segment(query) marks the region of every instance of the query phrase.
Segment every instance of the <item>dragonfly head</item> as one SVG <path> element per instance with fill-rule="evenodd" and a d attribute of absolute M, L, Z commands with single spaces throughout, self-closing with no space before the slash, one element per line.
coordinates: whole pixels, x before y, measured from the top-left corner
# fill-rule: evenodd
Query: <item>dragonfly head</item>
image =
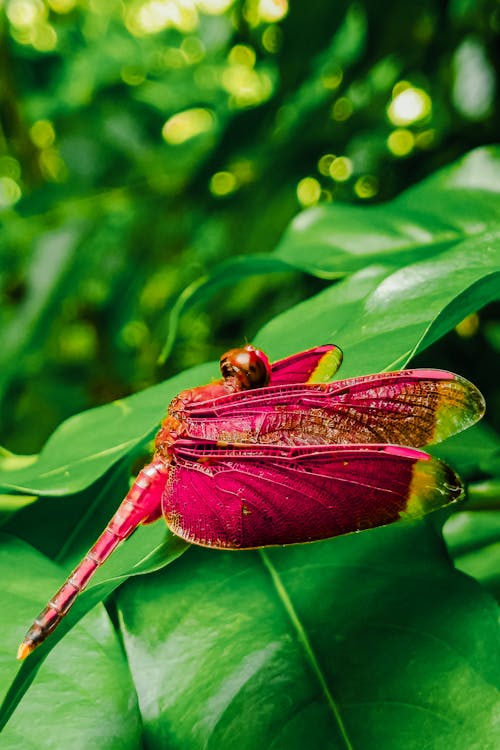
<path fill-rule="evenodd" d="M 271 366 L 267 357 L 263 352 L 250 345 L 244 347 L 230 350 L 221 357 L 220 366 L 224 380 L 236 380 L 239 390 L 246 390 L 265 386 L 269 383 L 271 372 Z"/>

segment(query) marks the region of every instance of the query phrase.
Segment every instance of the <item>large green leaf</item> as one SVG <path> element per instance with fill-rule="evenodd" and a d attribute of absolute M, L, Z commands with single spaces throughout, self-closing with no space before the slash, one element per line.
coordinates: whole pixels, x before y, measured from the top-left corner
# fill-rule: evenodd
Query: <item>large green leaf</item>
<path fill-rule="evenodd" d="M 431 447 L 432 454 L 453 465 L 459 466 L 462 478 L 470 478 L 482 473 L 490 474 L 490 466 L 500 458 L 500 438 L 484 422 L 480 422 L 464 432 L 455 435 L 441 443 Z M 474 487 L 474 494 L 478 491 Z M 470 487 L 469 494 L 473 489 Z"/>
<path fill-rule="evenodd" d="M 439 171 L 416 186 L 409 189 L 392 201 L 376 206 L 355 206 L 333 203 L 324 205 L 304 211 L 293 220 L 274 256 L 298 268 L 322 277 L 332 277 L 356 271 L 373 262 L 391 263 L 400 267 L 438 252 L 471 236 L 479 237 L 497 227 L 500 221 L 500 150 L 497 146 L 474 150 L 456 163 Z"/>
<path fill-rule="evenodd" d="M 148 749 L 233 748 L 236 742 L 241 749 L 318 747 L 333 750 L 348 748 L 410 750 L 431 747 L 435 750 L 494 750 L 500 743 L 500 645 L 497 607 L 476 583 L 452 569 L 441 541 L 430 525 L 398 525 L 329 541 L 286 549 L 236 554 L 194 550 L 173 568 L 138 583 L 130 582 L 118 595 L 125 647 L 137 690 Z"/>
<path fill-rule="evenodd" d="M 38 570 L 35 564 L 30 564 L 29 547 L 16 540 L 15 544 L 21 545 L 17 563 L 7 557 L 4 578 L 11 583 L 7 589 L 12 591 L 12 596 L 15 600 L 15 611 L 12 617 L 13 634 L 6 644 L 10 668 L 2 675 L 3 702 L 0 708 L 0 730 L 7 723 L 47 657 L 62 638 L 80 622 L 94 607 L 105 599 L 128 578 L 159 570 L 180 556 L 189 546 L 182 540 L 165 531 L 160 523 L 143 529 L 116 552 L 105 568 L 98 571 L 92 584 L 79 596 L 68 615 L 61 621 L 54 633 L 25 660 L 16 673 L 13 668 L 16 664 L 14 657 L 18 645 L 37 613 L 64 580 L 64 575 L 61 571 L 50 579 L 50 585 L 44 586 L 41 595 L 37 586 L 30 598 L 26 597 L 26 591 L 32 591 L 34 581 L 38 582 Z M 6 547 L 0 546 L 0 554 L 9 549 L 9 537 L 2 535 L 1 541 L 6 540 Z M 46 559 L 33 551 L 44 564 Z M 26 565 L 25 575 L 17 574 Z M 24 609 L 24 598 L 29 599 Z M 93 618 L 88 623 L 92 629 Z M 12 575 L 14 569 L 17 575 Z"/>
<path fill-rule="evenodd" d="M 32 748 L 39 750 L 70 747 L 74 750 L 96 747 L 109 749 L 136 750 L 140 741 L 141 723 L 134 687 L 119 643 L 105 610 L 101 607 L 90 615 L 65 642 L 64 648 L 56 648 L 42 668 L 30 697 L 13 715 L 12 720 L 2 734 L 1 750 Z M 16 539 L 2 535 L 0 547 L 0 574 L 2 581 L 0 604 L 3 614 L 2 637 L 0 645 L 0 692 L 3 697 L 19 666 L 15 656 L 18 645 L 43 600 L 53 593 L 62 576 L 61 570 L 29 546 Z"/>
<path fill-rule="evenodd" d="M 69 418 L 55 431 L 40 454 L 38 460 L 25 468 L 0 471 L 0 486 L 9 489 L 33 491 L 41 495 L 62 495 L 74 493 L 88 486 L 120 458 L 149 436 L 159 424 L 171 399 L 181 390 L 210 380 L 217 373 L 213 365 L 203 365 L 192 369 L 125 399 L 92 409 Z"/>
<path fill-rule="evenodd" d="M 432 259 L 414 263 L 396 271 L 374 265 L 353 275 L 275 318 L 261 330 L 255 341 L 276 357 L 290 353 L 289 332 L 293 332 L 294 349 L 305 349 L 320 342 L 333 341 L 344 350 L 344 361 L 340 376 L 357 375 L 403 367 L 410 358 L 450 330 L 469 313 L 500 297 L 500 231 L 480 238 L 474 237 Z"/>
<path fill-rule="evenodd" d="M 227 260 L 217 266 L 210 276 L 199 279 L 180 296 L 171 314 L 168 335 L 162 354 L 162 362 L 172 349 L 180 316 L 187 307 L 244 278 L 260 273 L 275 273 L 294 268 L 322 278 L 337 278 L 360 270 L 371 264 L 381 263 L 398 268 L 433 256 L 472 237 L 480 240 L 492 232 L 500 232 L 500 147 L 493 146 L 474 150 L 453 165 L 444 168 L 389 202 L 374 206 L 359 206 L 342 203 L 324 204 L 299 213 L 292 222 L 272 255 L 248 255 Z"/>

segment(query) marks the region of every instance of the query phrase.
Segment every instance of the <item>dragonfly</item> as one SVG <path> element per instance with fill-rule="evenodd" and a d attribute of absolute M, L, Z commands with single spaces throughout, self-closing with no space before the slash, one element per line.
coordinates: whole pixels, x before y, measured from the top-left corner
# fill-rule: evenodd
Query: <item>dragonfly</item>
<path fill-rule="evenodd" d="M 342 351 L 333 344 L 318 346 L 270 364 L 265 353 L 250 344 L 224 353 L 220 362 L 222 379 L 184 391 L 173 399 L 156 437 L 154 458 L 140 473 L 101 535 L 32 624 L 19 648 L 18 659 L 24 659 L 53 631 L 100 566 L 137 527 L 164 518 L 170 531 L 192 544 L 219 549 L 234 550 L 311 542 L 389 524 L 403 518 L 415 519 L 464 497 L 461 480 L 449 466 L 418 448 L 440 441 L 474 424 L 484 414 L 485 402 L 477 387 L 459 375 L 439 369 L 409 369 L 331 381 L 342 363 Z"/>

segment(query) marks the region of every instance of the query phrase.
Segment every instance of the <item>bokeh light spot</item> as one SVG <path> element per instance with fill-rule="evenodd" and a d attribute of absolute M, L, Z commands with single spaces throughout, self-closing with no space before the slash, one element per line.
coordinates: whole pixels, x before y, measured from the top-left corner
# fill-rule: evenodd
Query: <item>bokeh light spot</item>
<path fill-rule="evenodd" d="M 389 105 L 387 111 L 388 117 L 393 124 L 399 126 L 405 126 L 421 120 L 428 116 L 431 112 L 432 106 L 432 102 L 429 96 L 423 89 L 415 88 L 410 86 L 396 94 Z M 394 88 L 397 92 L 397 87 Z"/>
<path fill-rule="evenodd" d="M 462 320 L 455 328 L 456 333 L 462 338 L 471 338 L 478 332 L 480 325 L 480 319 L 478 313 L 472 313 Z"/>
<path fill-rule="evenodd" d="M 231 65 L 240 65 L 252 68 L 256 61 L 256 54 L 254 49 L 248 45 L 238 44 L 232 47 L 228 55 L 228 60 Z"/>
<path fill-rule="evenodd" d="M 403 92 L 407 90 L 412 88 L 412 84 L 406 80 L 401 80 L 394 84 L 392 91 L 392 97 L 393 99 Z"/>
<path fill-rule="evenodd" d="M 15 181 L 19 181 L 21 174 L 21 168 L 20 164 L 18 160 L 12 157 L 8 156 L 2 156 L 0 159 L 0 175 L 12 178 Z"/>
<path fill-rule="evenodd" d="M 226 12 L 233 4 L 234 0 L 198 0 L 197 4 L 200 11 L 205 14 L 210 15 L 220 15 Z"/>
<path fill-rule="evenodd" d="M 269 98 L 273 90 L 272 82 L 269 76 L 266 72 L 260 72 L 241 64 L 235 64 L 227 67 L 222 74 L 222 84 L 224 88 L 231 96 L 230 105 L 238 108 L 256 106 Z"/>
<path fill-rule="evenodd" d="M 288 11 L 288 4 L 287 0 L 259 0 L 258 9 L 258 13 L 261 21 L 273 23 L 278 21 L 284 18 Z"/>
<path fill-rule="evenodd" d="M 144 82 L 146 78 L 146 75 L 143 69 L 137 66 L 131 65 L 124 65 L 120 72 L 121 79 L 129 86 L 137 86 Z"/>
<path fill-rule="evenodd" d="M 333 90 L 337 89 L 340 85 L 343 79 L 343 72 L 341 68 L 337 66 L 335 66 L 324 71 L 321 77 L 321 81 L 324 88 L 329 90 Z"/>
<path fill-rule="evenodd" d="M 352 115 L 353 111 L 353 106 L 351 101 L 346 97 L 341 97 L 333 104 L 331 112 L 332 118 L 337 121 L 345 121 Z"/>
<path fill-rule="evenodd" d="M 30 137 L 33 143 L 40 149 L 47 148 L 53 145 L 56 137 L 54 128 L 52 124 L 49 120 L 43 119 L 35 122 L 30 129 Z"/>
<path fill-rule="evenodd" d="M 163 52 L 161 56 L 162 62 L 165 68 L 179 69 L 184 67 L 186 63 L 186 57 L 182 50 L 176 47 L 167 47 Z"/>
<path fill-rule="evenodd" d="M 461 43 L 454 55 L 453 59 L 455 76 L 452 92 L 452 97 L 455 108 L 467 119 L 474 121 L 483 119 L 489 114 L 495 100 L 496 80 L 495 68 L 491 63 L 483 43 L 474 37 L 470 37 Z"/>
<path fill-rule="evenodd" d="M 329 153 L 322 155 L 318 161 L 318 170 L 322 175 L 326 176 L 330 176 L 330 169 L 331 165 L 336 158 L 334 154 Z"/>
<path fill-rule="evenodd" d="M 302 206 L 306 207 L 314 205 L 319 201 L 321 194 L 321 185 L 317 179 L 310 177 L 306 177 L 299 181 L 296 191 L 298 200 Z"/>
<path fill-rule="evenodd" d="M 13 26 L 20 29 L 34 26 L 47 18 L 47 9 L 41 0 L 12 0 L 7 4 L 6 12 L 8 19 Z"/>
<path fill-rule="evenodd" d="M 356 180 L 354 187 L 354 191 L 357 196 L 362 199 L 370 199 L 376 195 L 379 187 L 378 180 L 375 175 L 363 175 Z"/>
<path fill-rule="evenodd" d="M 150 0 L 144 3 L 136 3 L 125 9 L 125 21 L 128 29 L 134 36 L 141 36 L 158 33 L 168 28 L 173 28 L 183 32 L 192 32 L 198 27 L 198 12 L 194 0 Z"/>
<path fill-rule="evenodd" d="M 41 52 L 48 52 L 54 50 L 57 45 L 57 33 L 53 26 L 44 23 L 35 26 L 31 36 L 31 45 L 37 50 Z"/>
<path fill-rule="evenodd" d="M 44 149 L 40 154 L 39 161 L 41 171 L 45 179 L 52 182 L 62 182 L 67 178 L 68 174 L 67 166 L 56 149 L 54 148 Z"/>
<path fill-rule="evenodd" d="M 428 129 L 415 135 L 415 144 L 418 148 L 423 149 L 430 149 L 435 145 L 436 141 L 436 129 Z"/>
<path fill-rule="evenodd" d="M 197 36 L 186 36 L 181 44 L 181 50 L 189 64 L 195 64 L 201 62 L 205 56 L 205 47 L 202 41 Z"/>
<path fill-rule="evenodd" d="M 338 182 L 344 182 L 348 180 L 352 174 L 353 168 L 352 161 L 347 157 L 341 156 L 334 159 L 330 166 L 329 171 L 331 177 Z"/>
<path fill-rule="evenodd" d="M 130 349 L 136 349 L 141 347 L 149 338 L 149 331 L 145 323 L 140 320 L 131 320 L 121 329 L 120 337 L 123 343 Z"/>
<path fill-rule="evenodd" d="M 281 48 L 283 37 L 283 33 L 279 26 L 271 25 L 266 27 L 262 35 L 262 45 L 266 51 L 272 54 L 276 54 Z"/>
<path fill-rule="evenodd" d="M 2 176 L 0 179 L 0 209 L 9 208 L 20 200 L 22 193 L 21 189 L 17 182 L 10 177 L 6 176 Z"/>
<path fill-rule="evenodd" d="M 209 187 L 213 195 L 221 197 L 231 194 L 237 189 L 238 185 L 235 175 L 227 171 L 222 171 L 216 173 L 211 177 Z"/>
<path fill-rule="evenodd" d="M 179 145 L 194 137 L 211 130 L 214 124 L 214 116 L 209 110 L 201 108 L 196 108 L 175 114 L 166 121 L 162 129 L 162 135 L 165 141 L 172 145 Z"/>
<path fill-rule="evenodd" d="M 77 4 L 77 0 L 47 0 L 50 9 L 59 14 L 66 14 L 70 12 L 75 8 Z"/>
<path fill-rule="evenodd" d="M 97 350 L 98 340 L 96 329 L 92 324 L 86 321 L 75 321 L 66 326 L 60 334 L 58 345 L 60 358 L 67 362 L 80 362 L 87 361 L 93 358 Z"/>
<path fill-rule="evenodd" d="M 256 176 L 255 163 L 249 159 L 244 158 L 240 158 L 235 160 L 231 161 L 230 166 L 231 173 L 234 174 L 239 185 L 252 182 Z"/>
<path fill-rule="evenodd" d="M 415 137 L 412 132 L 406 129 L 400 128 L 391 132 L 387 140 L 387 144 L 390 151 L 396 156 L 400 157 L 410 154 L 414 147 L 415 143 Z"/>

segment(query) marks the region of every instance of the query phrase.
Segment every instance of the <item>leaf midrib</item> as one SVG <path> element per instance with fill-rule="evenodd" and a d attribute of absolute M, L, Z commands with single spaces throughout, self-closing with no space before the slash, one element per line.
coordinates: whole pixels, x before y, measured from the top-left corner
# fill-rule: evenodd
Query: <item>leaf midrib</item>
<path fill-rule="evenodd" d="M 330 690 L 326 679 L 322 671 L 304 626 L 300 620 L 281 578 L 277 570 L 264 549 L 259 549 L 258 552 L 262 562 L 270 576 L 275 589 L 282 604 L 297 634 L 298 639 L 302 646 L 307 660 L 320 685 L 322 692 L 338 726 L 340 734 L 347 750 L 354 750 L 350 740 L 338 706 Z"/>

